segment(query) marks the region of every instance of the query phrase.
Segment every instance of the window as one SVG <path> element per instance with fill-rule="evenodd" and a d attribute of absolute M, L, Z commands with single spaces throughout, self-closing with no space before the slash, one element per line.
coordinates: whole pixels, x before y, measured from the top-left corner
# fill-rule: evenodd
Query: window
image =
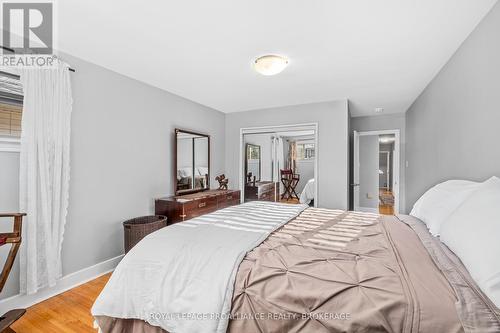
<path fill-rule="evenodd" d="M 21 84 L 17 75 L 0 71 L 0 151 L 19 151 L 19 141 L 21 134 L 22 102 L 23 104 L 23 93 Z"/>
<path fill-rule="evenodd" d="M 260 146 L 255 145 L 247 144 L 247 159 L 250 160 L 259 160 L 260 158 Z"/>
<path fill-rule="evenodd" d="M 11 137 L 15 137 L 19 138 L 21 133 L 21 124 L 22 106 L 18 105 L 12 105 L 0 102 L 0 136 Z"/>
<path fill-rule="evenodd" d="M 297 153 L 297 159 L 300 160 L 310 160 L 315 158 L 315 144 L 313 143 L 297 143 L 296 147 Z"/>

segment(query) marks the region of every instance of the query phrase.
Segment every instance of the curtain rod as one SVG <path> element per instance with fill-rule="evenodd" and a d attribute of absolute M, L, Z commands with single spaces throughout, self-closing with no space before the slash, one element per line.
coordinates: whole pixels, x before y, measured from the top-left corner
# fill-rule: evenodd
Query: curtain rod
<path fill-rule="evenodd" d="M 15 50 L 11 48 L 3 46 L 4 45 L 0 45 L 0 49 L 1 48 L 5 50 L 15 54 Z M 70 67 L 69 66 L 69 71 L 74 72 L 76 72 L 76 70 Z"/>

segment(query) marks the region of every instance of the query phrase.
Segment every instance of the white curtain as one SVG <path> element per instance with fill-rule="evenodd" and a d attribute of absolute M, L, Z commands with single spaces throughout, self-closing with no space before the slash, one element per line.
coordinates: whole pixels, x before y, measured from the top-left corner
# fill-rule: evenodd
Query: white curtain
<path fill-rule="evenodd" d="M 280 169 L 284 169 L 285 167 L 284 144 L 283 139 L 278 136 L 272 138 L 272 147 L 273 169 L 273 182 L 280 182 L 281 180 Z M 280 186 L 280 192 L 284 192 L 283 186 Z"/>
<path fill-rule="evenodd" d="M 21 142 L 20 167 L 20 210 L 27 213 L 23 229 L 23 241 L 20 254 L 21 292 L 31 294 L 44 287 L 53 286 L 62 274 L 61 251 L 68 204 L 70 169 L 70 131 L 72 104 L 72 97 L 68 65 L 58 61 L 57 65 L 50 68 L 37 68 L 23 69 L 20 74 L 24 93 Z"/>

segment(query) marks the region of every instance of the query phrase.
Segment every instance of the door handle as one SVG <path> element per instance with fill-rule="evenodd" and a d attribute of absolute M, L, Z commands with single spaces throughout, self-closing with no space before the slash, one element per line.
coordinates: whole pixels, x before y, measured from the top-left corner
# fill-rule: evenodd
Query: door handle
<path fill-rule="evenodd" d="M 354 183 L 356 184 L 349 184 L 354 187 L 359 186 L 361 185 L 358 183 Z"/>

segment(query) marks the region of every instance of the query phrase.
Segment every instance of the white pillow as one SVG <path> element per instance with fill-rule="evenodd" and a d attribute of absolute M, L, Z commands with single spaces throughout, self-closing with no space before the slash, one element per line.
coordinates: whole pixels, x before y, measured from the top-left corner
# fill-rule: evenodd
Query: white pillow
<path fill-rule="evenodd" d="M 500 194 L 500 178 L 493 177 L 478 186 L 478 188 L 442 225 L 440 238 L 461 260 L 477 284 L 496 306 L 500 308 Z"/>
<path fill-rule="evenodd" d="M 198 167 L 197 169 L 200 176 L 206 176 L 204 175 L 208 174 L 208 167 Z"/>
<path fill-rule="evenodd" d="M 184 167 L 179 169 L 178 170 L 178 176 L 182 177 L 180 178 L 185 178 L 192 177 L 192 168 L 188 167 Z"/>
<path fill-rule="evenodd" d="M 440 234 L 440 228 L 445 219 L 460 206 L 460 205 L 470 194 L 476 190 L 480 183 L 463 180 L 450 180 L 436 185 L 423 194 L 415 204 L 410 214 L 424 222 L 432 235 L 437 236 Z"/>

